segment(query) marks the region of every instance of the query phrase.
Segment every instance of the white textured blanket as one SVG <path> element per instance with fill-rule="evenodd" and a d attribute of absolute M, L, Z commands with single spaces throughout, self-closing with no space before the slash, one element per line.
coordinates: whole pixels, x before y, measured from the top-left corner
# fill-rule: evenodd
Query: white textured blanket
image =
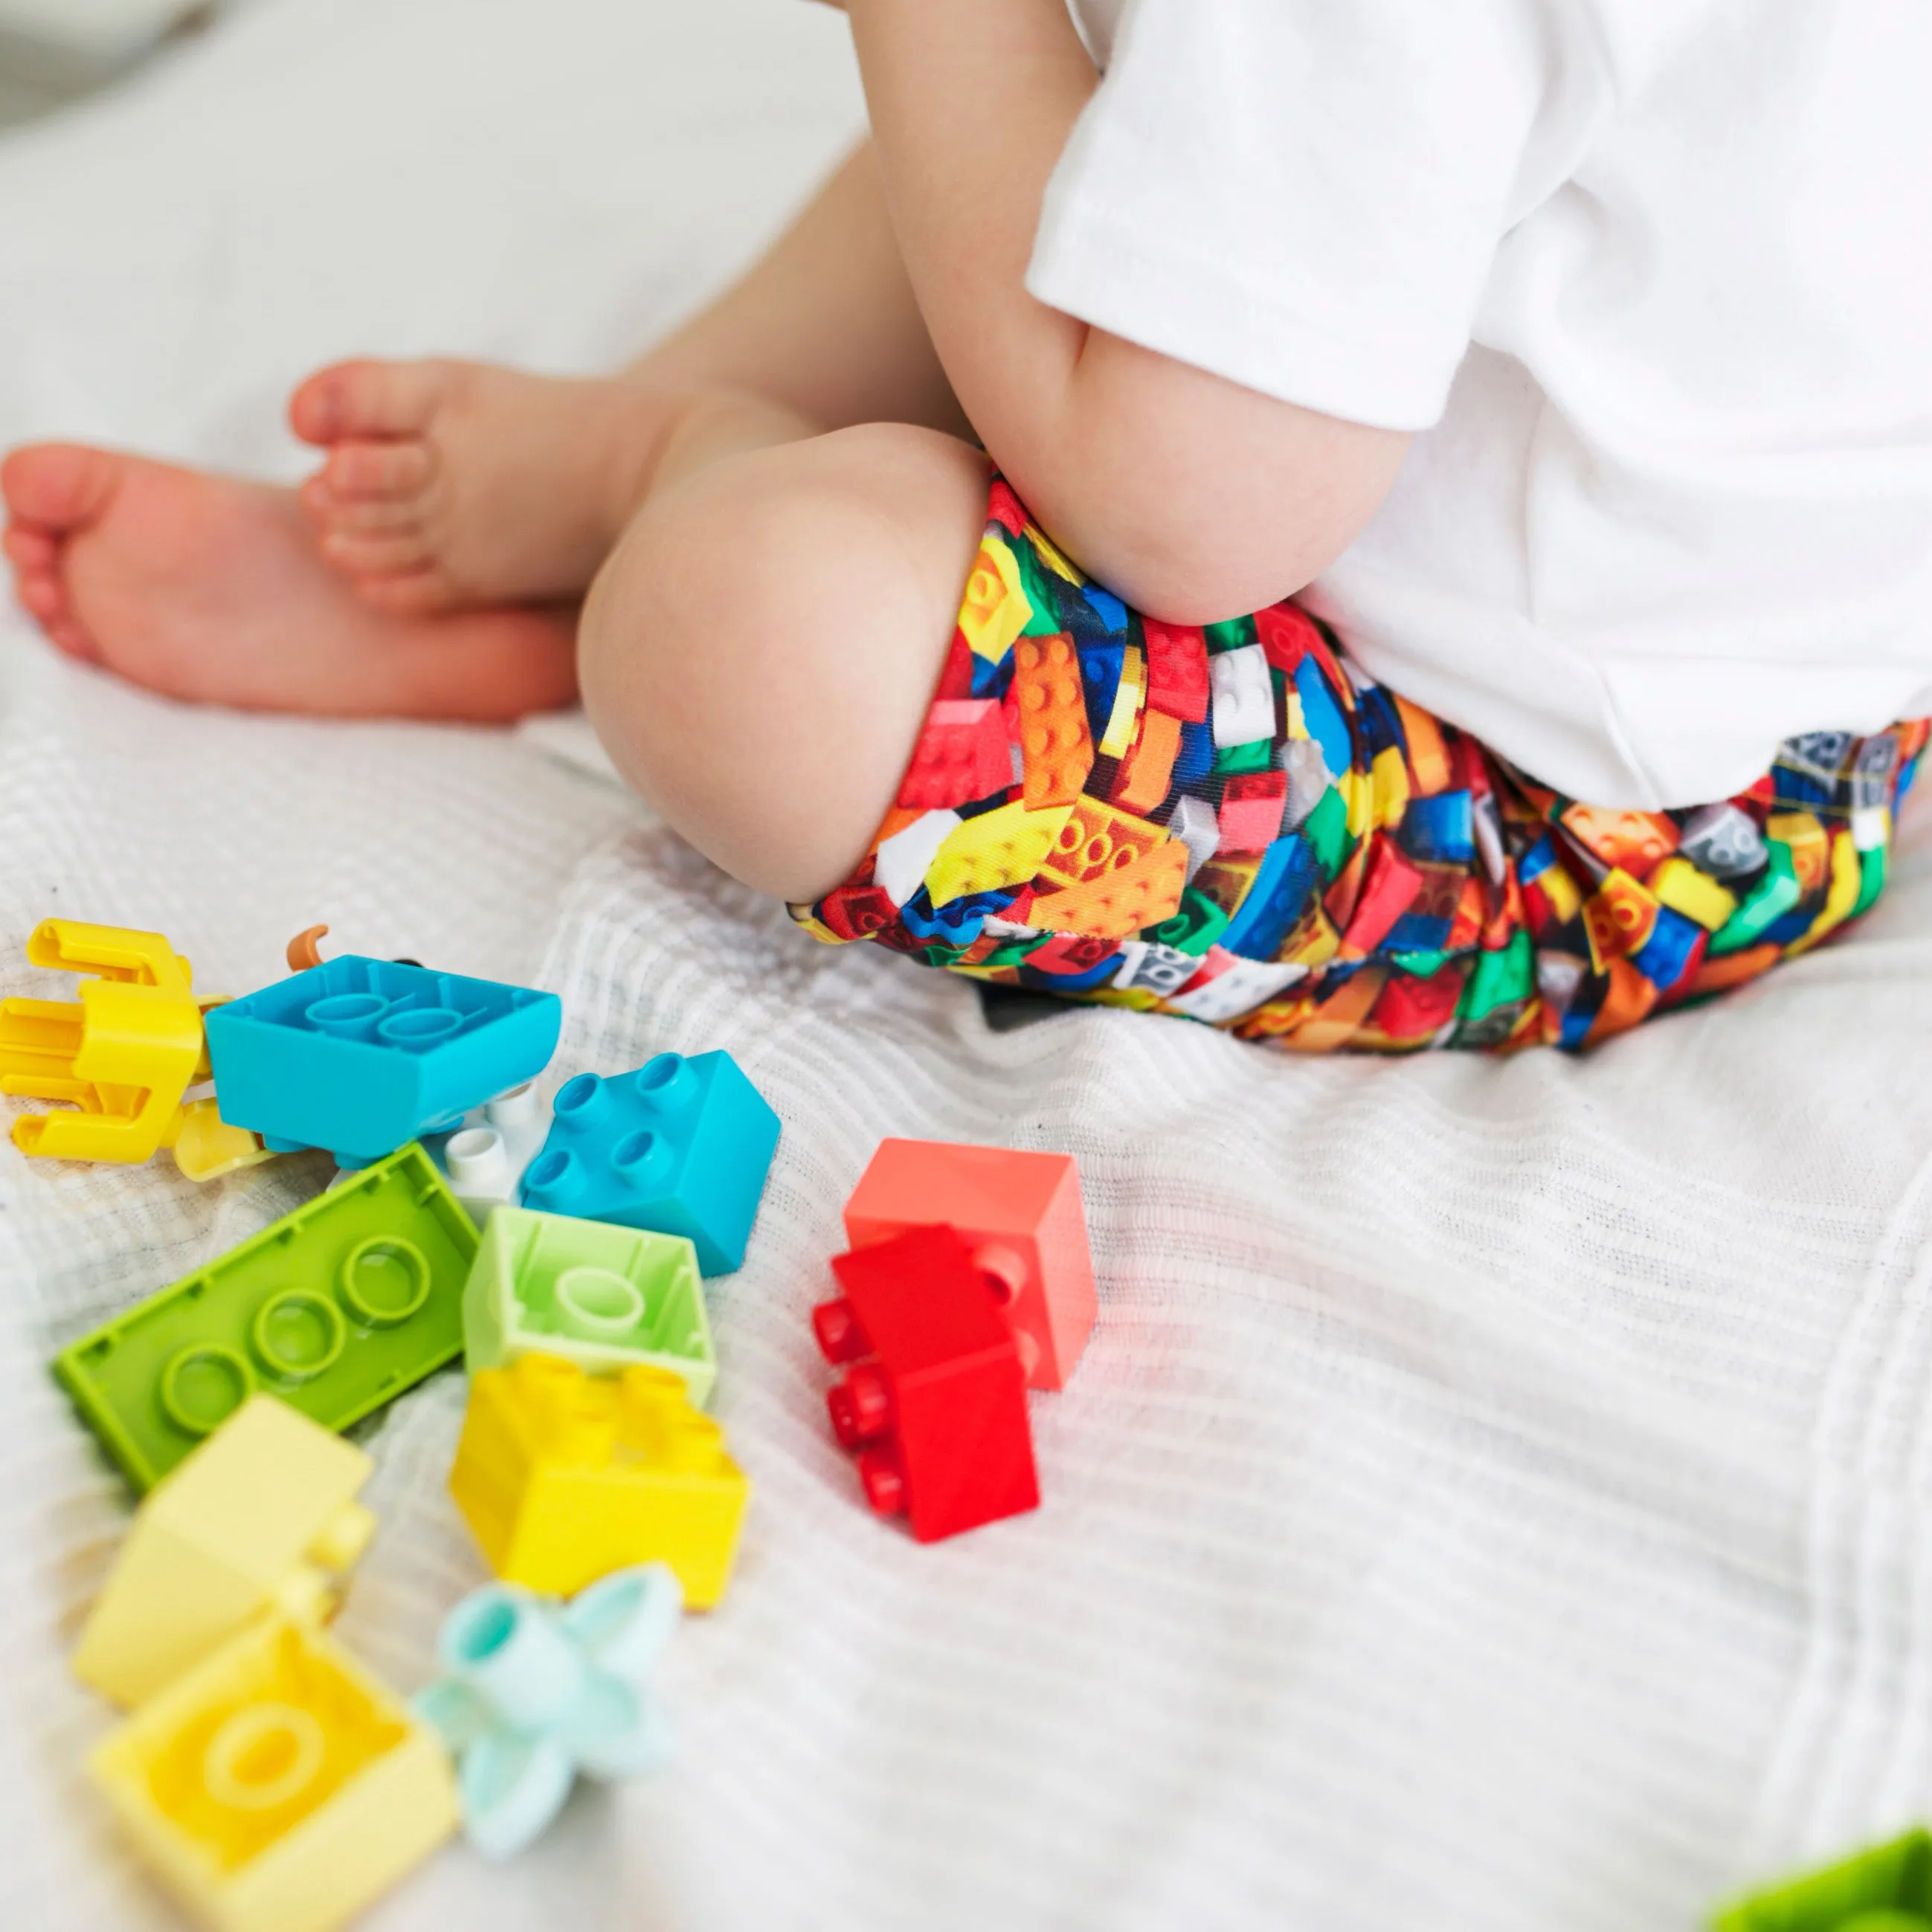
<path fill-rule="evenodd" d="M 822 950 L 527 736 L 254 720 L 164 706 L 56 659 L 16 614 L 0 617 L 0 988 L 46 993 L 21 941 L 50 913 L 163 929 L 215 990 L 274 978 L 290 934 L 327 919 L 337 945 L 547 986 L 566 1003 L 563 1072 L 633 1066 L 652 1049 L 729 1047 L 781 1112 L 786 1134 L 747 1266 L 714 1287 L 722 1419 L 757 1487 L 739 1577 L 719 1612 L 688 1622 L 667 1669 L 682 1754 L 658 1781 L 578 1797 L 550 1839 L 507 1870 L 449 1848 L 372 1916 L 377 1928 L 1227 1927 L 1624 1932 L 1686 1927 L 1736 1883 L 1888 1829 L 1923 1810 L 1932 1778 L 1932 856 L 1910 827 L 1894 886 L 1862 934 L 1719 1006 L 1658 1023 L 1589 1060 L 1296 1063 L 1181 1024 L 1091 1011 L 994 1033 L 970 988 L 883 955 Z M 278 400 L 310 362 L 357 349 L 451 348 L 580 368 L 633 350 L 753 248 L 856 124 L 857 95 L 837 17 L 781 0 L 273 0 L 122 98 L 0 145 L 0 444 L 56 431 L 291 474 Z M 44 1373 L 54 1348 L 291 1206 L 324 1178 L 313 1156 L 195 1190 L 173 1172 L 34 1164 L 0 1147 L 0 1925 L 52 1932 L 174 1924 L 118 1844 L 81 1771 L 108 1718 L 62 1666 L 124 1520 L 124 1497 Z M 1033 1402 L 1046 1504 L 1036 1515 L 924 1550 L 868 1516 L 826 1429 L 808 1324 L 845 1192 L 888 1132 L 1070 1149 L 1080 1156 L 1102 1288 L 1101 1323 L 1071 1388 Z M 404 1689 L 424 1678 L 439 1615 L 482 1570 L 443 1491 L 461 1384 L 448 1375 L 397 1404 L 373 1437 L 382 1527 L 342 1624 L 347 1640 Z"/>

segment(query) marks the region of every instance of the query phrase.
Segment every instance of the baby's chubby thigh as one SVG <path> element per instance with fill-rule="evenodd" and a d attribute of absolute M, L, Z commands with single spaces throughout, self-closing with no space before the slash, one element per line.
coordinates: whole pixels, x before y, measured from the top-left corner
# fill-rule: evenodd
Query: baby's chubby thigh
<path fill-rule="evenodd" d="M 989 466 L 982 454 L 956 438 L 909 425 L 878 423 L 724 458 L 653 493 L 640 510 L 593 584 L 579 631 L 580 680 L 590 716 L 620 771 L 676 830 L 724 869 L 754 888 L 794 902 L 814 899 L 850 876 L 892 802 L 932 697 L 986 519 Z"/>

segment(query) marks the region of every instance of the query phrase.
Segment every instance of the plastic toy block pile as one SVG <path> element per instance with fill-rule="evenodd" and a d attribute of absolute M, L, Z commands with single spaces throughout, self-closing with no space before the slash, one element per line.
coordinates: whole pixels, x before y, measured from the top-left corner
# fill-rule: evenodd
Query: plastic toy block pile
<path fill-rule="evenodd" d="M 725 1593 L 750 1490 L 706 1406 L 718 1374 L 702 1280 L 741 1264 L 781 1130 L 778 1117 L 727 1053 L 660 1054 L 634 1072 L 568 1078 L 547 1107 L 536 1096 L 562 1028 L 554 995 L 356 955 L 320 959 L 316 928 L 291 944 L 288 977 L 232 1001 L 196 993 L 188 963 L 158 934 L 50 920 L 28 941 L 31 963 L 82 974 L 76 1002 L 0 1001 L 0 1091 L 66 1105 L 16 1119 L 13 1141 L 30 1156 L 139 1163 L 164 1148 L 198 1181 L 305 1148 L 327 1150 L 340 1170 L 324 1192 L 63 1350 L 52 1366 L 82 1418 L 143 1499 L 73 1658 L 76 1674 L 130 1714 L 94 1754 L 93 1778 L 150 1866 L 194 1918 L 219 1932 L 326 1932 L 365 1906 L 459 1828 L 486 1855 L 510 1856 L 544 1832 L 578 1778 L 626 1778 L 661 1768 L 670 1750 L 652 1673 L 684 1610 L 710 1609 Z M 870 1506 L 928 1542 L 1034 1508 L 1040 1500 L 1025 1390 L 1063 1387 L 1093 1326 L 1096 1300 L 1077 1174 L 1066 1156 L 885 1141 L 847 1203 L 838 1294 L 812 1313 L 818 1348 L 842 1371 L 827 1406 Z M 470 1382 L 449 1490 L 496 1579 L 453 1607 L 440 1636 L 440 1678 L 404 1701 L 326 1629 L 376 1523 L 356 1499 L 370 1464 L 340 1432 L 460 1356 Z"/>

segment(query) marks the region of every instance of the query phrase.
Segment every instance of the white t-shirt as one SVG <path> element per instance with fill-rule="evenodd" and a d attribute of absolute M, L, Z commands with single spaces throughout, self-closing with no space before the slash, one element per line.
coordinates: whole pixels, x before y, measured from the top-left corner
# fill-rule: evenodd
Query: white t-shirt
<path fill-rule="evenodd" d="M 1607 806 L 1656 809 L 1725 796 L 1762 772 L 1784 736 L 1820 728 L 1873 729 L 1932 706 L 1932 0 L 1072 0 L 1106 74 L 1049 184 L 1028 281 L 1036 297 L 1102 328 L 1262 392 L 1347 419 L 1420 432 L 1386 506 L 1307 596 L 1366 669 L 1566 794 Z"/>

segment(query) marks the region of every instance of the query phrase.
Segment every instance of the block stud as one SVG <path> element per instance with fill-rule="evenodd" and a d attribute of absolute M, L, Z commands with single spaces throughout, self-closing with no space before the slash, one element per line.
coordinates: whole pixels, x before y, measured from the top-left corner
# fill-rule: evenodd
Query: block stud
<path fill-rule="evenodd" d="M 888 1516 L 904 1514 L 907 1505 L 904 1476 L 897 1457 L 889 1450 L 869 1449 L 858 1457 L 857 1470 L 869 1507 L 878 1514 Z"/>
<path fill-rule="evenodd" d="M 508 1189 L 513 1178 L 511 1163 L 502 1136 L 491 1126 L 466 1129 L 452 1136 L 445 1148 L 445 1163 L 452 1184 L 477 1192 Z"/>
<path fill-rule="evenodd" d="M 633 1076 L 635 1093 L 656 1112 L 668 1117 L 684 1112 L 696 1097 L 698 1081 L 680 1054 L 665 1052 L 656 1055 Z"/>
<path fill-rule="evenodd" d="M 554 1102 L 554 1118 L 558 1124 L 576 1130 L 591 1124 L 604 1113 L 610 1103 L 602 1080 L 596 1074 L 587 1072 L 573 1077 L 559 1090 Z"/>
<path fill-rule="evenodd" d="M 822 1354 L 828 1362 L 836 1364 L 855 1360 L 872 1352 L 850 1301 L 840 1298 L 818 1305 L 812 1310 L 812 1319 L 814 1336 Z"/>
<path fill-rule="evenodd" d="M 853 1449 L 885 1433 L 891 1424 L 892 1400 L 885 1378 L 876 1368 L 862 1364 L 850 1370 L 844 1379 L 827 1392 L 828 1409 L 836 1436 L 843 1446 Z"/>
<path fill-rule="evenodd" d="M 676 1163 L 674 1149 L 664 1136 L 646 1128 L 627 1136 L 612 1150 L 612 1165 L 631 1185 L 640 1188 L 662 1186 L 668 1184 Z"/>

